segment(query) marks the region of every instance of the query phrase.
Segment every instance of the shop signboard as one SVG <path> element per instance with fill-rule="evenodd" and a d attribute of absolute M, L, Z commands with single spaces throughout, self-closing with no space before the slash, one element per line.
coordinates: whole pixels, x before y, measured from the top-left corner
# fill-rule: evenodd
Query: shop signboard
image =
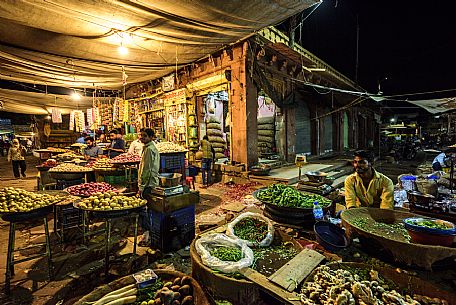
<path fill-rule="evenodd" d="M 186 103 L 186 97 L 185 88 L 181 89 L 175 90 L 174 91 L 166 93 L 163 96 L 164 106 L 167 107 L 178 104 Z"/>

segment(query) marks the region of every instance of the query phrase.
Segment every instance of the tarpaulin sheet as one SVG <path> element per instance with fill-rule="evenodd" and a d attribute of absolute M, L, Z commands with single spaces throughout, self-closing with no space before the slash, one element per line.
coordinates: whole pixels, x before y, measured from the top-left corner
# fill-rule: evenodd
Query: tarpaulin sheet
<path fill-rule="evenodd" d="M 62 114 L 68 114 L 71 110 L 80 109 L 78 108 L 84 109 L 92 107 L 93 100 L 92 97 L 81 96 L 81 99 L 77 101 L 73 100 L 69 95 L 60 95 L 30 92 L 14 90 L 0 89 L 0 100 L 3 104 L 3 108 L 0 111 L 14 112 L 28 114 L 41 114 L 46 115 L 52 113 L 52 107 L 58 108 Z M 111 99 L 104 97 L 97 97 L 96 100 L 106 100 Z"/>
<path fill-rule="evenodd" d="M 11 0 L 0 3 L 0 78 L 11 80 L 61 86 L 117 88 L 122 86 L 122 64 L 130 83 L 154 79 L 167 74 L 179 67 L 199 59 L 243 38 L 266 26 L 275 24 L 291 16 L 318 2 L 314 0 L 232 0 L 228 1 L 210 0 L 177 1 L 127 0 L 114 1 L 106 0 Z M 121 55 L 117 50 L 121 43 L 129 49 L 128 55 Z"/>
<path fill-rule="evenodd" d="M 433 114 L 441 113 L 452 110 L 456 109 L 456 97 L 451 97 L 453 98 L 430 99 L 426 100 L 407 100 L 407 103 L 408 102 L 423 108 L 429 112 Z"/>

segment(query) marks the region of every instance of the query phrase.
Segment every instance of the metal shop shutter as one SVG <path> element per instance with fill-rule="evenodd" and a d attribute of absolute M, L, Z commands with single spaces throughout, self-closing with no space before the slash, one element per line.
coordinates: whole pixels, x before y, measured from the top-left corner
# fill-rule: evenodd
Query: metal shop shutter
<path fill-rule="evenodd" d="M 299 105 L 295 112 L 295 117 L 296 139 L 296 153 L 299 154 L 303 153 L 310 154 L 311 152 L 311 131 L 310 112 L 306 103 L 299 103 Z"/>
<path fill-rule="evenodd" d="M 323 137 L 324 138 L 320 140 L 324 142 L 324 148 L 325 152 L 333 150 L 333 126 L 332 115 L 328 115 L 324 117 L 323 122 L 323 129 L 324 127 Z M 330 112 L 330 108 L 325 108 L 324 112 L 325 114 Z M 320 152 L 323 153 L 325 153 L 324 152 Z"/>

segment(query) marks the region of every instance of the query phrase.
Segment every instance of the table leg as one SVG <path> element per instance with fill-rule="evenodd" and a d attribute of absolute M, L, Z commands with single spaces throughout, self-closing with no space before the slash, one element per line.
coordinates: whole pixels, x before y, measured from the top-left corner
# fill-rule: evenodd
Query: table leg
<path fill-rule="evenodd" d="M 134 240 L 133 255 L 136 255 L 137 241 L 138 225 L 139 214 L 136 214 L 135 217 L 134 235 Z"/>
<path fill-rule="evenodd" d="M 48 225 L 48 221 L 46 217 L 44 219 L 45 234 L 46 242 L 46 254 L 48 258 L 48 272 L 49 280 L 52 280 L 53 278 L 53 274 L 52 269 L 53 271 L 52 260 L 52 254 L 51 249 L 49 232 Z"/>
<path fill-rule="evenodd" d="M 82 219 L 83 221 L 82 227 L 83 233 L 83 244 L 86 245 L 87 245 L 87 234 L 86 236 L 87 232 L 87 218 L 86 220 L 87 216 L 87 212 L 85 211 L 83 211 Z"/>
<path fill-rule="evenodd" d="M 8 294 L 10 293 L 10 283 L 12 275 L 14 275 L 14 271 L 13 267 L 14 265 L 13 261 L 14 257 L 13 255 L 14 251 L 15 227 L 14 223 L 10 222 L 8 246 L 7 257 L 6 267 L 5 282 L 5 293 Z"/>
<path fill-rule="evenodd" d="M 64 241 L 64 223 L 63 218 L 64 216 L 63 207 L 59 207 L 60 217 L 60 239 L 62 244 Z"/>
<path fill-rule="evenodd" d="M 111 219 L 107 219 L 106 222 L 106 228 L 105 247 L 105 276 L 107 279 L 109 272 L 109 247 L 111 239 L 110 233 L 111 229 Z"/>

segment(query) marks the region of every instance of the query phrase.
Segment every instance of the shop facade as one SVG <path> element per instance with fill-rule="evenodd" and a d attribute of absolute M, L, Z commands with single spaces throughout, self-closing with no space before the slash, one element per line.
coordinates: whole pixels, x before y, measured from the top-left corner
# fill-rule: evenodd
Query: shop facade
<path fill-rule="evenodd" d="M 132 86 L 127 91 L 127 100 L 149 104 L 137 111 L 140 115 L 138 127 L 153 127 L 163 139 L 184 145 L 194 152 L 198 150 L 198 143 L 206 133 L 216 149 L 218 159 L 225 158 L 251 166 L 257 164 L 259 159 L 272 153 L 285 162 L 293 162 L 297 154 L 321 156 L 351 149 L 370 148 L 378 143 L 378 129 L 375 106 L 368 101 L 352 107 L 346 107 L 356 98 L 341 92 L 316 89 L 305 84 L 310 83 L 338 89 L 358 91 L 362 89 L 317 58 L 310 56 L 303 48 L 293 49 L 287 46 L 286 35 L 275 33 L 259 34 L 256 38 L 238 43 L 184 68 L 173 74 L 172 90 L 165 92 L 163 88 L 164 79 Z M 308 72 L 304 65 L 319 67 L 326 72 Z"/>

